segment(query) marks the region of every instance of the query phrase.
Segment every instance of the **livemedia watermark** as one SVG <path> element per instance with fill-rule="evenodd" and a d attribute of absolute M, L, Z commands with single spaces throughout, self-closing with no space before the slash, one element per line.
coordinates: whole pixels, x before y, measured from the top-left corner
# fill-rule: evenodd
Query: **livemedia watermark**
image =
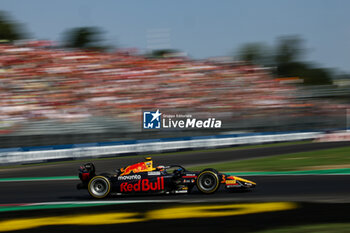
<path fill-rule="evenodd" d="M 200 118 L 195 115 L 197 114 L 181 113 L 169 113 L 163 112 L 159 109 L 152 111 L 143 111 L 143 115 L 142 119 L 143 129 L 146 130 L 154 129 L 152 130 L 161 129 L 216 129 L 221 128 L 223 123 L 221 119 L 217 119 L 214 117 Z"/>

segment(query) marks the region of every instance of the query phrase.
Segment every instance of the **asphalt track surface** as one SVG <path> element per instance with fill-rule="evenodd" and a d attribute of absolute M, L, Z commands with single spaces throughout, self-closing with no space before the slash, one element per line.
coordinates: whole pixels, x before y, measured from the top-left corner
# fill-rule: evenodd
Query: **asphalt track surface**
<path fill-rule="evenodd" d="M 140 200 L 163 199 L 190 200 L 207 199 L 218 200 L 277 201 L 283 200 L 296 201 L 317 201 L 350 202 L 350 176 L 344 175 L 334 175 L 330 176 L 316 175 L 301 176 L 266 176 L 246 177 L 257 183 L 257 187 L 252 192 L 228 192 L 225 190 L 221 190 L 213 195 L 203 195 L 194 190 L 192 194 L 179 195 L 133 196 L 121 197 L 119 196 L 115 199 Z M 0 204 L 17 203 L 60 201 L 92 200 L 86 190 L 76 190 L 76 184 L 80 181 L 68 180 L 63 181 L 59 180 L 55 181 L 0 182 Z M 154 163 L 159 164 L 174 164 L 191 165 L 198 164 L 198 161 L 205 163 L 219 162 L 251 158 L 281 154 L 330 148 L 345 146 L 349 146 L 350 142 L 340 142 L 336 143 L 312 143 L 273 147 L 227 151 L 188 153 L 184 153 L 161 156 L 154 156 Z M 10 169 L 4 169 L 0 171 L 0 177 L 15 177 L 56 176 L 73 175 L 77 174 L 77 167 L 82 162 L 76 161 L 59 164 Z M 132 163 L 140 161 L 140 158 L 130 157 L 132 158 L 125 157 L 115 159 L 99 160 L 95 162 L 98 171 L 103 172 Z"/>
<path fill-rule="evenodd" d="M 219 217 L 180 218 L 178 219 L 148 219 L 147 216 L 150 211 L 184 206 L 182 203 L 160 204 L 142 204 L 116 205 L 88 208 L 81 208 L 67 209 L 31 211 L 0 213 L 0 219 L 5 220 L 9 220 L 25 218 L 29 216 L 34 219 L 39 218 L 37 221 L 42 226 L 19 230 L 15 232 L 73 232 L 89 232 L 93 233 L 100 232 L 172 232 L 205 232 L 216 233 L 237 232 L 241 233 L 248 232 L 257 232 L 273 228 L 287 228 L 296 225 L 302 225 L 336 223 L 350 223 L 350 217 L 348 213 L 350 208 L 350 204 L 318 203 L 293 203 L 297 208 L 287 210 L 270 212 L 266 211 L 248 214 L 242 214 Z M 40 217 L 63 217 L 65 221 L 74 220 L 75 216 L 82 216 L 87 214 L 93 216 L 97 216 L 107 214 L 121 213 L 124 212 L 138 213 L 137 218 L 142 220 L 137 222 L 118 224 L 100 224 L 98 219 L 89 218 L 92 225 L 84 225 L 64 224 L 50 225 L 50 222 L 44 220 L 40 221 Z M 242 205 L 239 203 L 209 203 L 202 206 L 214 206 L 233 205 L 231 211 L 239 211 L 239 207 L 234 207 L 235 204 Z M 198 206 L 198 204 L 188 203 L 185 207 L 189 208 Z M 253 210 L 255 203 L 248 203 Z M 12 223 L 20 226 L 22 221 Z M 207 210 L 203 214 L 211 214 Z M 230 211 L 228 208 L 221 211 Z M 345 230 L 341 232 L 350 232 Z M 0 223 L 0 230 L 2 226 Z M 163 217 L 162 215 L 157 217 Z"/>
<path fill-rule="evenodd" d="M 334 148 L 339 147 L 350 146 L 350 142 L 327 142 L 325 143 L 310 143 L 290 145 L 284 145 L 271 147 L 267 147 L 237 150 L 213 151 L 201 151 L 199 152 L 191 151 L 184 153 L 177 153 L 153 157 L 154 165 L 165 165 L 178 164 L 186 167 L 190 166 L 215 163 L 230 161 L 263 157 L 289 153 L 303 152 L 317 150 Z M 75 161 L 71 161 L 63 163 L 55 164 L 50 164 L 35 166 L 25 166 L 17 168 L 0 169 L 0 178 L 17 177 L 35 177 L 58 176 L 68 176 L 77 175 L 79 166 L 87 162 Z M 118 168 L 119 168 L 142 161 L 142 157 L 137 157 L 133 156 L 129 157 L 120 157 L 107 159 L 103 159 L 94 161 L 97 172 L 113 171 Z"/>
<path fill-rule="evenodd" d="M 199 200 L 206 201 L 309 201 L 332 202 L 350 202 L 350 175 L 334 175 L 330 176 L 316 175 L 311 175 L 307 176 L 268 176 L 246 177 L 256 182 L 258 187 L 251 191 L 234 191 L 220 190 L 214 194 L 210 195 L 205 195 L 200 193 L 196 190 L 189 194 L 163 195 L 157 195 L 117 196 L 113 196 L 106 200 L 175 200 L 187 202 L 194 202 Z M 35 181 L 31 182 L 18 182 L 0 183 L 1 191 L 1 197 L 0 204 L 26 203 L 39 202 L 55 202 L 78 201 L 95 201 L 89 195 L 87 190 L 77 190 L 75 186 L 79 181 Z"/>
<path fill-rule="evenodd" d="M 257 186 L 254 190 L 245 192 L 220 190 L 212 195 L 204 195 L 195 190 L 190 194 L 139 196 L 112 196 L 106 200 L 111 200 L 130 201 L 128 200 L 163 201 L 169 200 L 173 203 L 147 203 L 101 206 L 78 208 L 0 212 L 0 220 L 13 219 L 25 217 L 47 217 L 71 214 L 79 215 L 89 213 L 103 213 L 127 211 L 138 212 L 142 218 L 145 212 L 157 209 L 162 209 L 172 206 L 191 206 L 200 203 L 208 204 L 215 203 L 228 205 L 234 203 L 251 203 L 284 201 L 296 203 L 298 208 L 286 211 L 279 211 L 221 217 L 159 220 L 149 220 L 142 222 L 119 224 L 85 225 L 65 225 L 41 226 L 37 228 L 29 228 L 19 232 L 119 232 L 123 231 L 134 232 L 156 232 L 160 231 L 173 232 L 189 232 L 193 231 L 208 232 L 252 232 L 276 227 L 302 224 L 350 222 L 350 175 L 295 175 L 293 176 L 251 176 L 247 178 L 256 182 Z M 34 181 L 0 182 L 0 205 L 9 204 L 44 202 L 65 202 L 94 201 L 85 190 L 76 190 L 77 180 L 57 180 L 55 181 Z M 339 142 L 337 143 L 315 143 L 273 147 L 215 152 L 193 152 L 162 156 L 155 156 L 153 161 L 157 164 L 180 164 L 185 166 L 237 160 L 290 153 L 332 148 L 346 146 L 350 146 L 350 142 Z M 0 170 L 0 177 L 34 177 L 57 176 L 69 176 L 77 174 L 77 166 L 82 163 L 78 161 L 71 161 L 66 163 L 40 166 L 34 166 Z M 112 170 L 139 161 L 141 158 L 131 157 L 124 157 L 115 159 L 99 160 L 95 162 L 98 171 Z"/>

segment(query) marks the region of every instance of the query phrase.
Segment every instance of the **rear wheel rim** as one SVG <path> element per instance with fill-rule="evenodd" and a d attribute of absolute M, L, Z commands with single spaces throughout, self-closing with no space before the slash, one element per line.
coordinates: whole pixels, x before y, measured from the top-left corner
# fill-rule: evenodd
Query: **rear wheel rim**
<path fill-rule="evenodd" d="M 109 187 L 108 187 L 109 185 L 107 181 L 103 179 L 99 178 L 92 181 L 90 187 L 91 187 L 90 190 L 93 195 L 99 197 L 104 196 L 108 193 Z"/>

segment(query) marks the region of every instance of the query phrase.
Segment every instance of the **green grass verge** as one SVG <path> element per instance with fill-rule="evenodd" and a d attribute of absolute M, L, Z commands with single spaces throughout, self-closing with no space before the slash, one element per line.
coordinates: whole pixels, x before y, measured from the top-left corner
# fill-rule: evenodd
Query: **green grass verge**
<path fill-rule="evenodd" d="M 282 171 L 305 170 L 320 169 L 333 168 L 337 167 L 338 168 L 345 167 L 350 165 L 350 147 L 342 147 L 338 148 L 312 151 L 308 152 L 293 153 L 289 154 L 279 155 L 255 159 L 251 159 L 221 163 L 211 164 L 189 168 L 193 170 L 200 170 L 209 167 L 211 167 L 221 171 Z"/>
<path fill-rule="evenodd" d="M 334 224 L 320 224 L 312 225 L 294 226 L 275 229 L 271 229 L 257 232 L 255 233 L 307 233 L 350 233 L 350 223 L 336 223 Z"/>
<path fill-rule="evenodd" d="M 140 155 L 126 156 L 129 158 L 137 158 L 137 157 L 141 158 L 147 156 L 151 156 L 151 157 L 171 155 L 178 154 L 187 154 L 200 153 L 217 152 L 232 151 L 250 149 L 266 148 L 283 146 L 296 145 L 303 144 L 312 143 L 312 141 L 308 140 L 304 141 L 282 142 L 277 143 L 261 144 L 255 145 L 239 146 L 226 148 L 216 149 L 210 149 L 194 150 L 179 152 L 160 153 L 154 154 L 150 154 L 146 155 L 144 154 Z M 76 161 L 80 163 L 85 162 L 93 162 L 101 160 L 107 160 L 119 158 L 125 158 L 124 156 L 120 156 L 118 157 L 96 158 L 73 160 L 51 162 L 35 163 L 26 164 L 20 165 L 8 165 L 0 166 L 0 169 L 9 168 L 18 168 L 34 166 L 49 165 L 51 165 L 69 163 Z"/>

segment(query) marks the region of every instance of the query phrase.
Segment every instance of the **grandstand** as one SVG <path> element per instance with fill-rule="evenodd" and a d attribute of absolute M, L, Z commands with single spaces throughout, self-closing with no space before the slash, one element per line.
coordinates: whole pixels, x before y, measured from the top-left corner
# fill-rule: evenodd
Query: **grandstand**
<path fill-rule="evenodd" d="M 42 144 L 58 142 L 55 139 L 57 135 L 64 135 L 71 143 L 72 135 L 78 135 L 72 142 L 85 142 L 97 140 L 115 140 L 125 134 L 135 138 L 142 137 L 152 137 L 155 133 L 140 133 L 141 109 L 183 109 L 201 114 L 210 114 L 224 121 L 222 131 L 233 130 L 296 130 L 316 127 L 320 125 L 326 128 L 339 128 L 344 126 L 344 115 L 342 111 L 346 106 L 322 100 L 311 100 L 299 97 L 301 88 L 297 85 L 279 82 L 266 68 L 235 62 L 219 62 L 215 60 L 192 60 L 187 57 L 148 58 L 133 51 L 124 50 L 113 52 L 103 52 L 76 50 L 54 47 L 54 43 L 42 43 L 38 41 L 19 45 L 7 44 L 0 44 L 0 134 L 4 141 L 11 141 L 10 145 L 21 145 L 21 138 L 35 135 L 46 140 Z M 25 145 L 40 144 L 40 140 L 32 141 L 28 140 Z M 211 134 L 211 131 L 202 132 L 197 131 L 192 134 Z M 158 134 L 170 136 L 173 132 L 163 132 Z M 113 135 L 100 138 L 96 135 Z M 333 121 L 328 120 L 331 115 Z"/>

